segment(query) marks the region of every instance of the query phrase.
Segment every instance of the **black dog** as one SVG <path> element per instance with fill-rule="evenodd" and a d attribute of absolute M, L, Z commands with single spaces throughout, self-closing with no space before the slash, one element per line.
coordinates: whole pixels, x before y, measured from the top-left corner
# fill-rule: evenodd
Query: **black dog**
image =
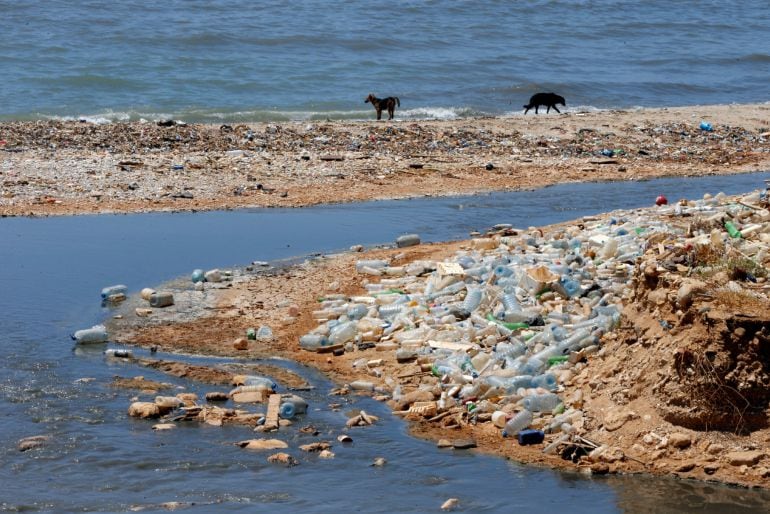
<path fill-rule="evenodd" d="M 381 99 L 376 97 L 372 94 L 369 94 L 364 103 L 371 103 L 375 108 L 377 115 L 377 120 L 381 119 L 383 109 L 386 109 L 389 115 L 389 120 L 393 119 L 395 107 L 400 105 L 400 100 L 396 97 L 389 97 Z"/>
<path fill-rule="evenodd" d="M 550 110 L 550 108 L 554 108 L 557 113 L 561 113 L 555 105 L 560 104 L 566 107 L 566 103 L 564 98 L 554 93 L 536 93 L 531 97 L 528 105 L 524 105 L 525 110 L 524 115 L 528 112 L 529 109 L 534 108 L 537 115 L 538 111 L 538 106 L 547 106 L 547 114 Z"/>

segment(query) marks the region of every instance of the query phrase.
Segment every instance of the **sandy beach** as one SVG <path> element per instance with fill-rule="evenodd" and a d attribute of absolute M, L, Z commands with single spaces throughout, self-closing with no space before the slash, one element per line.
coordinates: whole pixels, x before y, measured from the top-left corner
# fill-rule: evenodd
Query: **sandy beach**
<path fill-rule="evenodd" d="M 247 125 L 185 125 L 159 126 L 153 123 L 24 122 L 0 123 L 0 216 L 47 215 L 110 212 L 183 211 L 255 207 L 295 207 L 325 203 L 527 189 L 568 182 L 644 180 L 655 177 L 737 173 L 770 168 L 770 104 L 702 106 L 503 117 L 441 121 L 288 122 Z M 701 121 L 711 124 L 712 132 L 700 129 Z"/>

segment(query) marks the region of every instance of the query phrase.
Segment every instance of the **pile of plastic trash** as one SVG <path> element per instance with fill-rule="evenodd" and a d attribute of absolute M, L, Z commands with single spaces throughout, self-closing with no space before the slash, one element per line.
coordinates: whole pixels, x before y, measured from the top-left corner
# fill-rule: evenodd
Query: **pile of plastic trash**
<path fill-rule="evenodd" d="M 357 273 L 373 277 L 365 286 L 367 294 L 353 297 L 328 295 L 313 314 L 320 324 L 299 340 L 304 350 L 347 352 L 375 347 L 379 350 L 394 350 L 398 363 L 416 362 L 441 380 L 441 393 L 437 401 L 438 412 L 461 405 L 472 413 L 491 413 L 491 421 L 511 437 L 529 426 L 541 412 L 554 416 L 546 426 L 540 425 L 547 432 L 573 432 L 572 422 L 581 418 L 580 401 L 570 401 L 565 411 L 562 384 L 572 376 L 571 368 L 589 354 L 599 351 L 602 337 L 619 324 L 622 299 L 633 274 L 635 261 L 641 256 L 655 233 L 682 233 L 680 220 L 695 213 L 726 217 L 720 237 L 738 240 L 742 231 L 757 235 L 756 223 L 741 224 L 735 213 L 749 209 L 720 195 L 692 202 L 683 202 L 651 211 L 635 211 L 580 220 L 571 225 L 544 231 L 537 229 L 522 231 L 499 225 L 491 236 L 471 240 L 469 246 L 444 262 L 416 261 L 404 266 L 391 266 L 387 260 L 361 260 L 356 263 Z M 398 382 L 388 377 L 389 391 L 395 401 L 402 395 Z M 515 408 L 501 409 L 511 403 Z"/>

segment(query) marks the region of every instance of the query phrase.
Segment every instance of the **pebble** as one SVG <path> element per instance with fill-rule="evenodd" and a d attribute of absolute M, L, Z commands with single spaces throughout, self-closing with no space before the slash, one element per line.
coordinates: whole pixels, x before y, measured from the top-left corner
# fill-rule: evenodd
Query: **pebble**
<path fill-rule="evenodd" d="M 380 457 L 376 457 L 371 465 L 372 466 L 376 467 L 380 467 L 384 466 L 387 462 L 386 458 Z"/>
<path fill-rule="evenodd" d="M 457 507 L 459 503 L 459 499 L 455 498 L 448 498 L 441 506 L 441 510 L 447 511 L 452 510 Z"/>

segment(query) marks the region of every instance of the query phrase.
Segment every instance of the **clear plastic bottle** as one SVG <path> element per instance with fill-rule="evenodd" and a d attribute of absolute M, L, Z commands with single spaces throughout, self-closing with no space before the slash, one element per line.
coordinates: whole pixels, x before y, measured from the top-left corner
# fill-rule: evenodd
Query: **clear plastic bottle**
<path fill-rule="evenodd" d="M 191 277 L 191 281 L 194 283 L 203 282 L 205 279 L 204 275 L 204 271 L 201 269 L 196 269 L 192 272 Z"/>
<path fill-rule="evenodd" d="M 243 386 L 263 386 L 268 389 L 275 390 L 277 384 L 272 380 L 268 378 L 257 375 L 247 375 L 243 380 Z"/>
<path fill-rule="evenodd" d="M 71 337 L 79 344 L 90 344 L 107 342 L 108 336 L 106 329 L 104 325 L 96 325 L 88 329 L 77 330 Z"/>
<path fill-rule="evenodd" d="M 503 437 L 512 437 L 517 435 L 521 431 L 527 428 L 532 423 L 533 415 L 529 410 L 523 410 L 515 415 L 509 420 L 507 421 L 503 430 Z"/>
<path fill-rule="evenodd" d="M 364 317 L 368 312 L 368 307 L 363 304 L 353 304 L 348 307 L 347 311 L 347 315 L 349 319 L 354 320 L 358 320 Z"/>
<path fill-rule="evenodd" d="M 169 306 L 174 304 L 174 298 L 172 292 L 156 292 L 150 296 L 149 303 L 151 307 L 161 308 Z"/>
<path fill-rule="evenodd" d="M 112 296 L 121 295 L 125 295 L 127 292 L 127 285 L 118 284 L 120 285 L 115 285 L 103 288 L 101 291 L 101 298 L 106 299 Z"/>
<path fill-rule="evenodd" d="M 552 373 L 545 373 L 540 375 L 534 376 L 532 379 L 532 387 L 538 387 L 546 389 L 553 391 L 557 388 L 557 381 L 556 376 Z"/>
<path fill-rule="evenodd" d="M 302 398 L 296 395 L 292 395 L 282 399 L 282 402 L 279 408 L 279 415 L 284 419 L 290 419 L 297 415 L 307 413 L 308 403 Z"/>
<path fill-rule="evenodd" d="M 269 326 L 264 325 L 260 326 L 256 333 L 256 340 L 264 342 L 269 342 L 273 340 L 274 334 Z"/>
<path fill-rule="evenodd" d="M 311 351 L 317 351 L 322 347 L 329 346 L 328 338 L 324 335 L 320 334 L 307 334 L 300 337 L 299 343 L 301 348 Z"/>
<path fill-rule="evenodd" d="M 523 399 L 523 405 L 526 410 L 533 412 L 550 412 L 559 405 L 561 401 L 557 394 L 550 393 L 539 395 L 529 395 Z"/>
<path fill-rule="evenodd" d="M 328 340 L 332 345 L 343 344 L 354 339 L 357 334 L 357 322 L 353 321 L 349 321 L 340 323 L 331 329 Z"/>
<path fill-rule="evenodd" d="M 466 296 L 462 304 L 462 309 L 469 313 L 473 312 L 480 304 L 483 296 L 483 292 L 481 288 L 469 288 L 467 292 Z"/>

